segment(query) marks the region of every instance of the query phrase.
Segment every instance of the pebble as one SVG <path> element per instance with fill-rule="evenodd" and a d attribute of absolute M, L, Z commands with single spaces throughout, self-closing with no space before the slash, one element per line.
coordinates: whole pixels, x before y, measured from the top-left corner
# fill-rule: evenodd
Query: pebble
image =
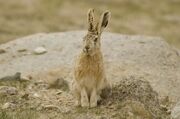
<path fill-rule="evenodd" d="M 64 91 L 65 91 L 69 90 L 69 86 L 67 81 L 61 77 L 61 78 L 56 79 L 55 81 L 50 83 L 48 88 L 51 88 L 60 89 Z"/>
<path fill-rule="evenodd" d="M 24 48 L 16 50 L 19 52 L 24 52 L 28 50 Z"/>
<path fill-rule="evenodd" d="M 64 92 L 61 90 L 59 90 L 55 93 L 58 95 L 62 94 Z"/>
<path fill-rule="evenodd" d="M 13 75 L 8 75 L 4 77 L 0 78 L 0 80 L 5 80 L 3 81 L 12 80 L 20 80 L 21 78 L 21 74 L 22 73 L 18 72 Z"/>
<path fill-rule="evenodd" d="M 178 102 L 172 110 L 171 113 L 171 117 L 174 119 L 180 119 L 180 102 Z"/>
<path fill-rule="evenodd" d="M 50 110 L 56 109 L 54 110 L 59 110 L 59 107 L 54 105 L 43 105 L 43 107 L 42 105 L 43 109 Z"/>
<path fill-rule="evenodd" d="M 18 90 L 14 87 L 2 86 L 0 86 L 0 94 L 7 95 L 7 94 L 10 95 L 14 95 L 18 94 Z"/>
<path fill-rule="evenodd" d="M 20 97 L 26 100 L 30 99 L 29 98 L 29 94 L 27 93 L 25 93 Z"/>
<path fill-rule="evenodd" d="M 14 109 L 16 105 L 12 103 L 9 102 L 5 103 L 2 107 L 2 109 L 10 109 L 8 108 Z"/>
<path fill-rule="evenodd" d="M 6 52 L 4 49 L 0 49 L 0 54 L 2 54 Z"/>
<path fill-rule="evenodd" d="M 37 93 L 34 93 L 32 96 L 35 98 L 39 98 L 41 96 Z"/>
<path fill-rule="evenodd" d="M 47 50 L 43 47 L 36 47 L 38 48 L 34 49 L 34 53 L 37 55 L 43 54 L 47 52 Z"/>
<path fill-rule="evenodd" d="M 30 81 L 30 77 L 26 76 L 22 76 L 21 79 L 23 81 Z"/>

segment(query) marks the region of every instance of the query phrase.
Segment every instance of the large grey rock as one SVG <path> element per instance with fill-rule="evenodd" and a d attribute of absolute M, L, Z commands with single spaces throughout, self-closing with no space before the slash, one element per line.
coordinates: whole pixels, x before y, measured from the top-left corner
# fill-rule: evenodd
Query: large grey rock
<path fill-rule="evenodd" d="M 180 57 L 178 51 L 173 48 L 167 44 L 164 40 L 156 37 L 136 36 L 130 36 L 111 33 L 102 33 L 102 49 L 104 56 L 105 65 L 108 79 L 114 84 L 119 82 L 122 78 L 132 76 L 138 79 L 145 80 L 149 81 L 154 90 L 158 92 L 162 96 L 168 96 L 174 101 L 180 100 Z M 12 41 L 5 44 L 0 45 L 0 49 L 5 49 L 7 52 L 3 54 L 0 54 L 0 78 L 20 72 L 24 75 L 30 75 L 35 77 L 37 76 L 39 80 L 46 80 L 54 78 L 65 77 L 66 80 L 71 81 L 72 77 L 73 62 L 76 55 L 81 49 L 82 39 L 86 32 L 82 31 L 58 33 L 44 34 L 37 34 Z M 33 52 L 34 49 L 40 46 L 45 47 L 48 51 L 47 53 L 40 55 L 34 55 Z M 26 51 L 22 52 L 18 52 L 19 49 L 24 49 L 25 47 Z"/>

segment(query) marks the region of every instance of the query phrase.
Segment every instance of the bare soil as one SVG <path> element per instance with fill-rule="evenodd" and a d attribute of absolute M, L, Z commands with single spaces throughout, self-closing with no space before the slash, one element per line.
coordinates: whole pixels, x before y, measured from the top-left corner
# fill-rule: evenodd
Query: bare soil
<path fill-rule="evenodd" d="M 24 115 L 19 113 L 25 112 L 23 113 L 30 113 L 31 115 L 28 114 L 30 119 L 52 119 L 50 118 L 57 119 L 136 119 L 134 118 L 141 119 L 170 119 L 170 113 L 167 112 L 168 106 L 165 108 L 161 107 L 161 103 L 158 98 L 158 94 L 155 92 L 147 81 L 138 80 L 132 77 L 124 79 L 117 85 L 113 86 L 111 94 L 107 98 L 102 100 L 99 104 L 97 108 L 93 108 L 91 109 L 87 108 L 75 107 L 73 98 L 71 94 L 68 90 L 63 90 L 60 85 L 58 89 L 54 88 L 48 89 L 47 86 L 48 84 L 40 82 L 26 82 L 26 87 L 21 88 L 17 86 L 18 90 L 18 95 L 8 95 L 8 94 L 1 96 L 1 100 L 0 104 L 2 105 L 7 102 L 10 102 L 14 104 L 14 106 L 10 106 L 9 108 L 1 110 L 1 117 L 3 113 L 10 117 L 14 116 L 16 118 L 23 118 Z M 25 85 L 25 82 L 15 82 L 20 83 Z M 166 102 L 167 105 L 171 102 Z"/>

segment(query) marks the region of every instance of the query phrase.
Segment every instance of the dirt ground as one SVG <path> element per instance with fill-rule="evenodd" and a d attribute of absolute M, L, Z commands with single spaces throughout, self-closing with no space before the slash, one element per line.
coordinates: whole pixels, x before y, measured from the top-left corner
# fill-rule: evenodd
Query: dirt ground
<path fill-rule="evenodd" d="M 0 0 L 0 43 L 3 43 L 24 36 L 36 33 L 45 32 L 56 32 L 72 30 L 80 30 L 87 29 L 86 18 L 86 13 L 89 8 L 94 8 L 98 14 L 104 10 L 108 10 L 112 12 L 111 19 L 110 23 L 107 31 L 120 33 L 125 34 L 138 34 L 152 36 L 158 36 L 162 37 L 171 44 L 180 48 L 180 33 L 179 35 L 180 27 L 180 17 L 179 13 L 180 9 L 180 0 L 153 0 L 149 1 L 139 0 L 75 0 L 77 1 L 71 0 Z"/>
<path fill-rule="evenodd" d="M 13 119 L 24 119 L 26 116 L 26 119 L 170 119 L 170 114 L 168 110 L 170 102 L 164 102 L 158 99 L 158 95 L 152 88 L 148 82 L 136 79 L 133 77 L 128 77 L 128 78 L 121 80 L 120 84 L 113 86 L 112 91 L 109 96 L 102 100 L 97 108 L 91 108 L 93 109 L 87 108 L 75 107 L 74 99 L 68 89 L 68 87 L 65 89 L 59 85 L 59 88 L 48 88 L 48 84 L 41 82 L 29 81 L 25 81 L 17 80 L 10 84 L 10 82 L 6 81 L 0 81 L 1 85 L 4 84 L 8 84 L 9 88 L 14 85 L 19 93 L 15 94 L 2 93 L 2 86 L 0 92 L 0 104 L 3 108 L 4 103 L 8 102 L 12 104 L 5 108 L 0 110 L 0 115 L 1 119 L 11 119 L 13 116 Z"/>

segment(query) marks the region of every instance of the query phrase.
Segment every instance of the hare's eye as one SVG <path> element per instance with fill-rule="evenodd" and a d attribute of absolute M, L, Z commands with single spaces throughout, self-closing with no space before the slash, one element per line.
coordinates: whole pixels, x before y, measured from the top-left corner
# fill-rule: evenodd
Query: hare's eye
<path fill-rule="evenodd" d="M 94 42 L 97 42 L 98 38 L 96 38 L 95 37 Z"/>

